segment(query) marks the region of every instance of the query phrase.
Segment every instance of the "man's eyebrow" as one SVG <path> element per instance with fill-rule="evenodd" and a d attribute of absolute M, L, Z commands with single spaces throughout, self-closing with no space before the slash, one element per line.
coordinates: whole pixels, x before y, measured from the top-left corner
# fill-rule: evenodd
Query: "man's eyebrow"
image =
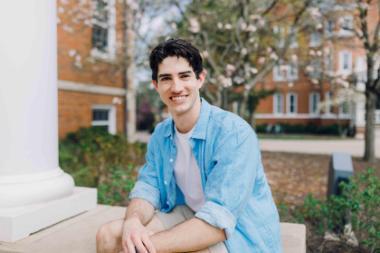
<path fill-rule="evenodd" d="M 164 77 L 170 77 L 171 75 L 172 74 L 167 74 L 163 73 L 165 74 L 159 74 L 158 76 L 159 78 Z"/>
<path fill-rule="evenodd" d="M 190 71 L 179 72 L 179 75 L 187 74 L 191 74 L 192 71 L 188 70 Z"/>

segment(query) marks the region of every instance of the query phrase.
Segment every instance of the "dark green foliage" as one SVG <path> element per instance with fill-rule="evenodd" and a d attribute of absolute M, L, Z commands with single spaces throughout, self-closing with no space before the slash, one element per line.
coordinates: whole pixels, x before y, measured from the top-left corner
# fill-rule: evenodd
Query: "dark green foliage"
<path fill-rule="evenodd" d="M 77 132 L 68 134 L 66 138 L 59 143 L 59 162 L 62 169 L 66 172 L 72 175 L 77 186 L 98 187 L 99 203 L 121 205 L 125 204 L 128 194 L 135 181 L 138 167 L 144 163 L 144 156 L 146 149 L 146 145 L 139 143 L 129 144 L 124 136 L 118 135 L 112 135 L 102 129 L 96 128 L 81 129 Z"/>
<path fill-rule="evenodd" d="M 347 183 L 341 183 L 342 191 L 342 195 L 329 197 L 326 201 L 315 199 L 311 194 L 306 197 L 303 205 L 290 210 L 284 205 L 279 205 L 279 211 L 283 221 L 289 221 L 307 224 L 306 225 L 313 236 L 323 237 L 326 231 L 331 231 L 343 238 L 345 224 L 351 224 L 354 233 L 359 242 L 359 246 L 356 252 L 380 252 L 380 178 L 374 174 L 374 170 L 368 169 L 367 171 L 357 174 Z M 342 240 L 343 244 L 346 241 Z"/>
<path fill-rule="evenodd" d="M 255 126 L 256 133 L 274 133 L 297 134 L 310 134 L 331 135 L 335 135 L 337 136 L 342 135 L 347 135 L 349 128 L 347 125 L 341 125 L 335 124 L 324 126 L 313 124 L 301 125 L 303 124 L 292 124 L 278 123 L 280 124 L 272 125 L 264 124 Z"/>

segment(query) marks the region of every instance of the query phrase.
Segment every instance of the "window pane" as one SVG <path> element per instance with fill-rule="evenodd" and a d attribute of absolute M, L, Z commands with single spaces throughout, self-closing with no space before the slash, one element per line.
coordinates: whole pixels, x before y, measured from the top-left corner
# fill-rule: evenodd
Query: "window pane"
<path fill-rule="evenodd" d="M 102 27 L 95 24 L 94 23 L 92 30 L 92 43 L 93 47 L 98 49 L 102 51 L 105 51 L 108 45 L 108 31 L 107 29 Z"/>
<path fill-rule="evenodd" d="M 109 117 L 109 110 L 107 109 L 93 109 L 93 121 L 107 121 Z"/>

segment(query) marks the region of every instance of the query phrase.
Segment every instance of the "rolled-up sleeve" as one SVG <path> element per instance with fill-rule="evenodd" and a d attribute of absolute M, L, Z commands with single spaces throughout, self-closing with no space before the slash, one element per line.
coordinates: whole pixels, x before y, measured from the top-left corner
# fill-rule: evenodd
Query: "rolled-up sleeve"
<path fill-rule="evenodd" d="M 256 136 L 251 128 L 243 124 L 221 137 L 221 138 L 212 156 L 212 163 L 205 187 L 205 195 L 206 201 L 204 205 L 196 212 L 195 216 L 205 221 L 211 225 L 225 230 L 227 238 L 231 236 L 235 229 L 237 221 L 242 211 L 247 203 L 252 192 L 258 168 L 261 162 L 259 147 Z"/>
<path fill-rule="evenodd" d="M 145 158 L 146 162 L 140 170 L 139 175 L 137 181 L 129 195 L 129 199 L 138 198 L 143 199 L 151 203 L 155 209 L 160 209 L 160 193 L 158 185 L 158 178 L 157 171 L 155 167 L 154 152 L 154 136 L 152 136 L 147 148 L 147 152 Z"/>

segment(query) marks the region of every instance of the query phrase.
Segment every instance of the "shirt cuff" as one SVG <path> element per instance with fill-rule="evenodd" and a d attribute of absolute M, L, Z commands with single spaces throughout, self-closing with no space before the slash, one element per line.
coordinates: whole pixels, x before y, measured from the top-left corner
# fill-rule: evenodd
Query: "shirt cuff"
<path fill-rule="evenodd" d="M 222 229 L 224 229 L 226 234 L 227 240 L 232 235 L 235 229 L 236 223 L 236 219 L 234 215 L 226 208 L 223 206 L 211 201 L 207 201 L 198 211 L 194 216 L 203 220 L 213 226 Z"/>
<path fill-rule="evenodd" d="M 138 198 L 143 199 L 151 203 L 155 209 L 159 209 L 160 207 L 160 203 L 159 198 L 160 200 L 160 194 L 158 190 L 154 187 L 142 181 L 137 181 L 135 185 L 129 195 L 129 199 Z"/>

